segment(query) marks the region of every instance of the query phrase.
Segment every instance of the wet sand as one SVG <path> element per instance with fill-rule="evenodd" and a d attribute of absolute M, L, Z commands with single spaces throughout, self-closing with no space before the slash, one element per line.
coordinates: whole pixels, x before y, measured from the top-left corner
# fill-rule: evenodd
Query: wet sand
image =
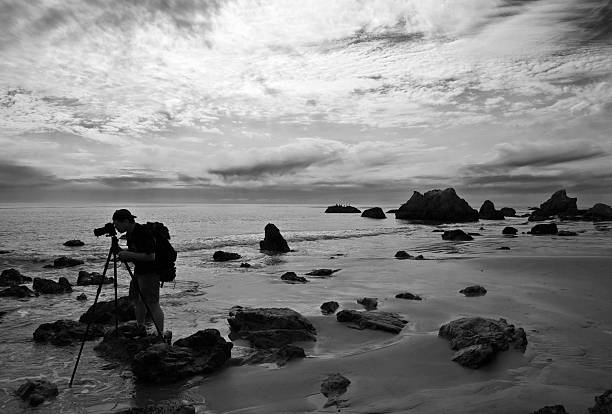
<path fill-rule="evenodd" d="M 475 259 L 426 261 L 397 261 L 393 275 L 384 275 L 378 288 L 368 293 L 378 297 L 380 310 L 397 312 L 410 322 L 399 335 L 369 330 L 358 331 L 338 323 L 334 316 L 307 316 L 318 329 L 318 342 L 304 345 L 308 358 L 279 368 L 268 366 L 230 367 L 210 377 L 203 379 L 187 392 L 206 400 L 206 409 L 218 413 L 337 412 L 336 406 L 322 409 L 326 399 L 319 391 L 320 384 L 328 374 L 339 372 L 351 380 L 341 412 L 370 413 L 463 413 L 486 412 L 506 413 L 531 412 L 545 405 L 563 404 L 569 412 L 585 412 L 593 403 L 593 397 L 612 387 L 612 266 L 612 257 L 493 257 Z M 478 370 L 464 368 L 451 361 L 453 353 L 447 341 L 437 337 L 437 329 L 444 323 L 463 316 L 503 317 L 510 323 L 525 329 L 529 342 L 525 355 L 513 350 L 501 353 L 490 365 Z M 330 284 L 346 284 L 347 297 L 359 291 L 359 280 L 376 278 L 376 261 L 360 261 L 351 265 L 348 259 L 343 265 L 343 273 L 326 282 Z M 484 297 L 466 298 L 457 291 L 471 284 L 482 284 L 489 292 Z M 395 300 L 394 294 L 407 291 L 423 295 L 424 301 Z M 353 301 L 339 299 L 342 308 L 360 309 Z M 156 391 L 141 389 L 142 396 Z"/>

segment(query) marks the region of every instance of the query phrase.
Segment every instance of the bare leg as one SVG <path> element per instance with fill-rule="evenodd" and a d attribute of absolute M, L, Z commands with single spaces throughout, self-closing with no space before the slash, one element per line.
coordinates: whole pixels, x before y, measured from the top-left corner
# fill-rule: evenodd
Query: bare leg
<path fill-rule="evenodd" d="M 137 324 L 144 327 L 145 326 L 146 308 L 145 304 L 144 303 L 140 298 L 134 302 L 135 308 L 135 312 Z"/>
<path fill-rule="evenodd" d="M 159 328 L 160 332 L 164 333 L 164 314 L 161 308 L 159 303 L 155 303 L 149 303 L 148 305 L 151 312 L 151 316 L 153 319 L 155 323 L 157 328 Z"/>

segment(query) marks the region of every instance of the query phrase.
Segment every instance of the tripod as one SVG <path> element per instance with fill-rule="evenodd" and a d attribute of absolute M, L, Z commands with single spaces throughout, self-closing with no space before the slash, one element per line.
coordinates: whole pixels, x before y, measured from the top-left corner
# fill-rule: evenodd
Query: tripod
<path fill-rule="evenodd" d="M 112 258 L 113 263 L 114 285 L 115 320 L 115 334 L 118 338 L 118 314 L 117 310 L 118 306 L 117 289 L 117 265 L 118 259 L 117 255 L 120 250 L 117 235 L 111 235 L 111 244 L 100 282 L 98 285 L 96 296 L 92 308 L 96 305 Z M 153 315 L 150 308 L 142 294 L 137 278 L 133 275 L 132 271 L 127 262 L 122 261 L 126 268 L 134 285 L 136 291 L 143 302 L 149 315 Z M 81 344 L 73 372 L 68 386 L 71 388 L 85 343 L 92 322 L 88 322 Z M 157 331 L 159 338 L 163 340 L 163 335 L 160 328 L 153 317 L 153 322 Z"/>

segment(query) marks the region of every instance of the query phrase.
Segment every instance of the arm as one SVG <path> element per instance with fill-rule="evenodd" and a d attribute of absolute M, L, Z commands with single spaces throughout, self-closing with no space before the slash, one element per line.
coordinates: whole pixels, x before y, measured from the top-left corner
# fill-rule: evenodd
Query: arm
<path fill-rule="evenodd" d="M 140 253 L 123 250 L 118 253 L 118 258 L 122 261 L 128 261 L 135 262 L 133 261 L 148 262 L 155 261 L 155 253 Z"/>

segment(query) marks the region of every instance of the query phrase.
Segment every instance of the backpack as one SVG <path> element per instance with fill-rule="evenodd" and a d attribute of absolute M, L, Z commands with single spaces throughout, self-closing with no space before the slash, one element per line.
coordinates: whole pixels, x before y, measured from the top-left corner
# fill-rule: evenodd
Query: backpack
<path fill-rule="evenodd" d="M 177 253 L 169 241 L 170 237 L 168 228 L 164 224 L 157 222 L 147 222 L 145 226 L 150 233 L 155 237 L 155 260 L 157 271 L 160 277 L 160 280 L 162 287 L 164 282 L 169 282 L 174 281 L 176 274 L 176 269 L 175 264 L 177 257 Z"/>

